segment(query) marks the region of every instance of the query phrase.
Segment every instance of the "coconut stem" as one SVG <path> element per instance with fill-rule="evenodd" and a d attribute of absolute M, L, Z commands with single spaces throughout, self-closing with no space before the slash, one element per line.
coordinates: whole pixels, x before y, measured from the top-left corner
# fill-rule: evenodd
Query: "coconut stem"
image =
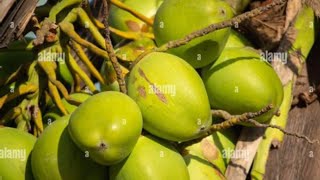
<path fill-rule="evenodd" d="M 215 124 L 210 127 L 205 133 L 207 134 L 205 135 L 209 135 L 216 131 L 226 129 L 231 127 L 242 122 L 246 122 L 259 116 L 271 110 L 273 106 L 271 104 L 257 112 L 252 113 L 252 112 L 245 113 L 239 116 L 231 116 L 229 113 L 225 112 L 223 113 L 221 117 L 228 117 L 230 118 L 221 123 Z M 218 111 L 223 111 L 221 110 L 220 110 Z"/>
<path fill-rule="evenodd" d="M 309 141 L 307 142 L 311 144 L 318 143 L 319 143 L 319 140 L 315 139 L 316 140 L 310 140 L 310 138 L 304 135 L 303 135 L 296 133 L 286 131 L 285 129 L 277 125 L 269 124 L 263 124 L 256 121 L 252 119 L 249 119 L 248 122 L 253 124 L 255 127 L 264 128 L 272 128 L 280 130 L 282 132 L 287 135 L 296 137 L 297 138 L 306 139 L 304 140 Z"/>
<path fill-rule="evenodd" d="M 70 66 L 70 68 L 75 74 L 79 75 L 79 76 L 84 83 L 85 81 L 85 83 L 88 87 L 92 93 L 97 93 L 98 91 L 95 86 L 93 82 L 90 78 L 80 67 L 77 63 L 73 56 L 72 57 L 71 51 L 70 53 L 71 47 L 69 46 L 67 46 L 66 53 L 68 57 L 66 58 L 67 62 Z"/>
<path fill-rule="evenodd" d="M 62 31 L 70 38 L 79 44 L 83 46 L 99 56 L 100 56 L 106 59 L 107 61 L 109 58 L 107 52 L 93 44 L 94 43 L 89 42 L 82 38 L 80 36 L 75 30 L 73 24 L 69 22 L 65 21 L 64 21 L 60 23 L 59 22 L 59 26 Z"/>
<path fill-rule="evenodd" d="M 73 41 L 71 41 L 70 44 L 71 48 L 72 48 L 79 58 L 86 66 L 89 70 L 92 75 L 102 84 L 105 84 L 105 80 L 104 79 L 99 72 L 92 63 L 89 58 L 86 54 L 85 52 L 79 44 Z"/>
<path fill-rule="evenodd" d="M 126 94 L 127 92 L 126 85 L 122 72 L 121 68 L 119 64 L 113 48 L 113 46 L 111 42 L 109 26 L 108 22 L 109 12 L 108 4 L 108 0 L 103 0 L 104 12 L 103 10 L 104 27 L 105 25 L 104 34 L 105 38 L 106 50 L 108 54 L 114 69 L 115 69 L 117 76 L 117 80 L 119 84 L 121 92 Z"/>
<path fill-rule="evenodd" d="M 79 102 L 75 100 L 70 97 L 67 88 L 64 86 L 65 85 L 58 80 L 57 81 L 56 73 L 55 71 L 57 67 L 56 62 L 47 61 L 43 61 L 39 59 L 37 59 L 37 63 L 41 69 L 45 72 L 47 76 L 49 81 L 59 90 L 65 99 L 73 104 L 77 104 L 78 105 L 82 103 L 80 102 Z M 49 47 L 39 52 L 38 54 L 42 53 L 51 52 L 51 49 L 53 49 L 53 52 L 56 53 L 61 53 L 62 51 L 62 47 L 59 45 L 61 44 L 57 44 Z"/>

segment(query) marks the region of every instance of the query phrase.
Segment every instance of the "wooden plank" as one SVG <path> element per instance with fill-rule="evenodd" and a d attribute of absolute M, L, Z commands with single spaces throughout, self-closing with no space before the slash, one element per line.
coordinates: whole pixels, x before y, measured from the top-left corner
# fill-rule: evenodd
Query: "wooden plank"
<path fill-rule="evenodd" d="M 1 23 L 0 36 L 0 43 L 2 38 L 3 39 L 7 38 L 6 33 L 5 35 L 6 31 L 9 31 L 13 29 L 14 27 L 13 25 L 15 24 L 14 19 L 14 18 L 17 14 L 18 10 L 20 9 L 22 4 L 23 4 L 23 1 L 20 1 L 17 3 L 12 7 L 11 6 L 10 12 L 6 15 L 5 20 L 5 21 Z"/>
<path fill-rule="evenodd" d="M 7 14 L 8 12 L 11 8 L 15 1 L 16 0 L 0 0 L 0 23 L 1 23 Z"/>
<path fill-rule="evenodd" d="M 23 14 L 25 16 L 20 16 L 20 15 L 15 18 L 15 21 L 18 22 L 20 23 L 18 24 L 17 25 L 17 31 L 15 32 L 18 38 L 21 34 L 22 34 L 32 16 L 37 4 L 37 1 L 39 0 L 32 0 L 34 2 L 31 2 L 31 0 L 28 0 L 23 4 L 22 9 L 19 13 L 19 14 Z"/>
<path fill-rule="evenodd" d="M 35 9 L 37 4 L 37 0 L 21 0 L 14 4 L 14 5 L 6 15 L 3 21 L 0 25 L 0 48 L 3 48 L 7 46 L 12 40 L 17 39 L 21 36 L 31 17 Z"/>

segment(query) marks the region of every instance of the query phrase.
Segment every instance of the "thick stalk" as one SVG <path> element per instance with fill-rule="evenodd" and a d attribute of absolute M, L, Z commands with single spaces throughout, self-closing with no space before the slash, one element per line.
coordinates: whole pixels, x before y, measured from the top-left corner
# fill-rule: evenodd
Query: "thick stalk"
<path fill-rule="evenodd" d="M 68 51 L 69 53 L 66 55 L 68 56 L 67 61 L 70 66 L 72 71 L 76 73 L 85 83 L 87 85 L 91 92 L 96 93 L 97 91 L 97 90 L 94 84 L 91 80 L 89 76 L 80 68 L 76 61 L 71 54 L 70 51 L 70 49 L 68 46 Z"/>
<path fill-rule="evenodd" d="M 90 72 L 101 84 L 105 84 L 105 81 L 99 72 L 94 66 L 89 59 L 80 45 L 73 41 L 71 41 L 71 46 L 74 51 L 78 56 L 82 62 L 86 65 Z"/>
<path fill-rule="evenodd" d="M 109 26 L 108 21 L 109 13 L 108 2 L 107 0 L 103 0 L 103 5 L 104 9 L 103 14 L 105 30 L 104 31 L 105 41 L 106 51 L 107 51 L 113 67 L 115 71 L 117 76 L 117 80 L 120 87 L 120 91 L 125 94 L 127 93 L 126 82 L 125 82 L 121 67 L 120 68 L 120 64 L 119 64 L 115 53 L 113 47 L 110 36 Z"/>
<path fill-rule="evenodd" d="M 78 8 L 78 15 L 80 22 L 81 25 L 85 28 L 89 29 L 92 35 L 95 40 L 99 45 L 101 47 L 104 49 L 106 49 L 105 40 L 104 38 L 99 31 L 99 30 L 94 23 L 90 18 L 88 14 L 81 8 Z"/>

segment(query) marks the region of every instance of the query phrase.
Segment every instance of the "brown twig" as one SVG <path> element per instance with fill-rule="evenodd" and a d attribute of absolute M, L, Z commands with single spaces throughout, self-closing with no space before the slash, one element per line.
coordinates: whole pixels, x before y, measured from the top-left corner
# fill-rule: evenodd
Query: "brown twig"
<path fill-rule="evenodd" d="M 103 16 L 104 22 L 103 22 L 105 27 L 104 32 L 106 48 L 106 50 L 112 63 L 114 69 L 115 69 L 117 76 L 117 80 L 119 84 L 120 88 L 120 91 L 126 94 L 127 93 L 126 84 L 123 76 L 122 71 L 119 64 L 114 51 L 111 41 L 109 27 L 108 21 L 109 13 L 108 4 L 108 0 L 103 0 L 103 5 L 104 9 Z"/>
<path fill-rule="evenodd" d="M 225 120 L 230 119 L 232 118 L 232 114 L 231 116 L 228 112 L 221 110 L 211 110 L 211 112 L 212 116 L 221 118 Z"/>
<path fill-rule="evenodd" d="M 305 139 L 308 143 L 312 144 L 317 143 L 319 143 L 319 140 L 315 139 L 316 140 L 310 140 L 310 138 L 304 135 L 299 134 L 291 132 L 286 131 L 286 130 L 279 126 L 270 124 L 263 124 L 256 121 L 252 119 L 248 119 L 250 120 L 246 121 L 252 124 L 256 127 L 263 128 L 274 128 L 279 130 L 285 134 L 291 136 L 293 136 L 297 138 Z"/>
<path fill-rule="evenodd" d="M 231 127 L 242 122 L 245 122 L 249 120 L 257 117 L 269 111 L 273 108 L 273 105 L 271 104 L 257 112 L 251 112 L 245 113 L 239 116 L 231 116 L 231 118 L 221 123 L 215 124 L 210 127 L 205 134 L 207 136 L 211 134 L 215 131 L 226 129 Z"/>

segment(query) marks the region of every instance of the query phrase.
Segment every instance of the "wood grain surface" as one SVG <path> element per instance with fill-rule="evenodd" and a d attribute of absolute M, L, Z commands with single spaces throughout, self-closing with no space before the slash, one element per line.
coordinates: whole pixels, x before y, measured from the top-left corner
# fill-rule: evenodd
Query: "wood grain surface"
<path fill-rule="evenodd" d="M 292 137 L 285 136 L 284 141 L 279 149 L 272 149 L 269 156 L 265 179 L 268 180 L 320 180 L 320 145 L 309 145 L 306 141 Z M 304 134 L 314 139 L 320 139 L 320 105 L 319 100 L 306 107 L 304 106 L 293 107 L 289 114 L 288 124 L 286 128 L 287 130 Z M 320 84 L 320 37 L 319 37 L 308 58 L 307 63 L 302 72 L 302 76 L 297 79 L 300 85 L 296 85 L 295 90 L 295 94 L 302 92 L 308 91 L 312 85 L 317 86 Z"/>
<path fill-rule="evenodd" d="M 0 13 L 0 48 L 4 48 L 5 47 L 12 41 L 19 38 L 22 34 L 28 23 L 36 7 L 38 0 L 26 0 L 14 1 L 14 3 L 10 0 L 0 0 L 0 7 L 10 8 L 5 11 L 2 8 L 0 8 L 0 11 L 4 11 Z"/>

